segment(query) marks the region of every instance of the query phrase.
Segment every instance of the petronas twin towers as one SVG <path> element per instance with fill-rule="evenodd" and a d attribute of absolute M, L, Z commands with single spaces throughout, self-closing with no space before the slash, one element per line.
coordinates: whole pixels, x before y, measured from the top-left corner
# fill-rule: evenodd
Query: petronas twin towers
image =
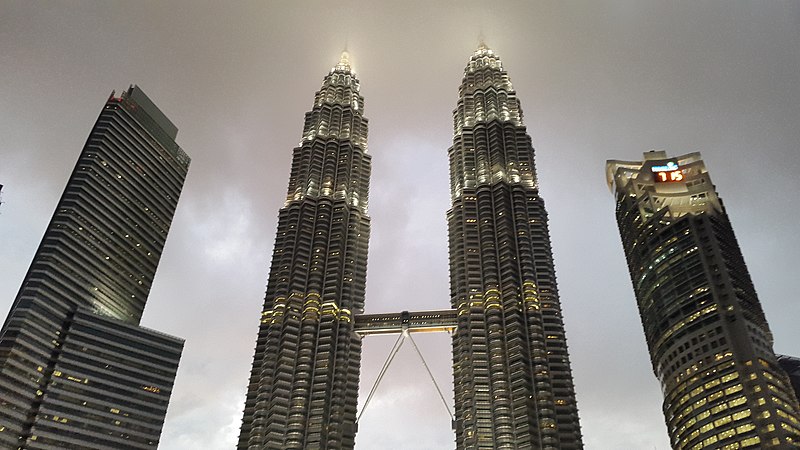
<path fill-rule="evenodd" d="M 448 212 L 451 306 L 457 311 L 458 326 L 453 335 L 453 353 L 457 448 L 555 448 L 570 449 L 582 447 L 575 396 L 567 351 L 544 204 L 539 195 L 531 140 L 523 124 L 520 103 L 499 58 L 490 50 L 482 46 L 471 56 L 459 93 L 459 101 L 454 113 L 454 140 L 449 152 L 452 207 Z"/>
<path fill-rule="evenodd" d="M 354 446 L 361 340 L 354 332 L 354 315 L 363 313 L 366 278 L 367 249 L 370 225 L 367 211 L 371 157 L 367 152 L 367 120 L 363 116 L 363 99 L 359 93 L 359 82 L 344 56 L 325 78 L 322 88 L 317 92 L 312 110 L 306 114 L 302 142 L 294 151 L 286 203 L 279 213 L 278 228 L 239 442 L 241 449 L 350 448 Z"/>
<path fill-rule="evenodd" d="M 445 328 L 452 332 L 455 409 L 454 425 L 457 448 L 582 449 L 580 429 L 543 199 L 539 196 L 532 143 L 523 123 L 520 103 L 498 56 L 482 44 L 468 62 L 454 115 L 454 145 L 448 150 L 452 207 L 447 214 L 449 232 L 451 309 L 431 314 L 403 313 L 396 330 L 409 332 L 409 316 L 418 322 L 452 320 Z M 367 151 L 367 121 L 358 80 L 345 55 L 325 78 L 305 119 L 302 141 L 294 151 L 286 203 L 279 213 L 277 234 L 238 445 L 239 449 L 353 448 L 357 429 L 356 414 L 362 338 L 368 334 L 363 318 L 370 219 L 367 212 L 371 158 Z M 382 323 L 391 331 L 391 317 Z"/>

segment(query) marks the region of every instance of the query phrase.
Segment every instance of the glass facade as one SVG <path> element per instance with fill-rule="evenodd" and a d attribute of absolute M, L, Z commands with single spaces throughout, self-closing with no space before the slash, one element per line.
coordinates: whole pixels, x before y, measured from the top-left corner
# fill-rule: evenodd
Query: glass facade
<path fill-rule="evenodd" d="M 663 411 L 673 448 L 679 450 L 759 448 L 794 448 L 800 444 L 800 426 L 797 400 L 786 375 L 779 366 L 772 348 L 772 336 L 724 207 L 697 152 L 669 159 L 665 152 L 646 152 L 644 162 L 608 161 L 607 178 L 617 200 L 616 215 L 654 371 L 661 384 L 664 395 Z"/>
<path fill-rule="evenodd" d="M 138 87 L 133 86 L 116 98 L 112 92 L 91 132 L 0 333 L 0 444 L 7 448 L 91 448 L 106 449 L 153 448 L 157 445 L 183 344 L 183 340 L 138 327 L 189 165 L 189 159 L 174 141 L 178 131 Z"/>

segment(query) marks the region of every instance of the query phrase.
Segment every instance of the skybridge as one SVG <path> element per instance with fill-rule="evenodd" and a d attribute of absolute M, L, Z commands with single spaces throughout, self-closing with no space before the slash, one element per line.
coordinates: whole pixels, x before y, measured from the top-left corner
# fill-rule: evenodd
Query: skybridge
<path fill-rule="evenodd" d="M 397 313 L 365 314 L 355 315 L 355 332 L 363 337 L 372 335 L 399 334 L 404 331 L 413 332 L 447 332 L 452 334 L 457 325 L 457 317 L 456 310 L 450 309 L 412 312 L 406 311 Z"/>

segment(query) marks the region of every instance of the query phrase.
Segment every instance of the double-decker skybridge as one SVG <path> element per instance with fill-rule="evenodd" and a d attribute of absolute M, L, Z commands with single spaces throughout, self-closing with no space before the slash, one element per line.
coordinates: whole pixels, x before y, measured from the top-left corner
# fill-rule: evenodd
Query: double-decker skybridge
<path fill-rule="evenodd" d="M 354 331 L 361 336 L 399 334 L 362 408 L 357 417 L 356 424 L 357 424 L 373 397 L 381 381 L 406 338 L 410 340 L 426 371 L 434 385 L 444 406 L 453 422 L 454 416 L 443 394 L 411 334 L 418 332 L 445 332 L 452 334 L 457 326 L 457 311 L 453 309 L 422 311 L 414 312 L 404 311 L 397 313 L 369 314 L 355 315 Z"/>
<path fill-rule="evenodd" d="M 393 334 L 399 334 L 404 331 L 413 332 L 445 332 L 452 333 L 457 325 L 456 309 L 424 311 L 414 312 L 404 311 L 397 313 L 369 314 L 355 315 L 355 332 L 363 337 L 372 335 Z"/>

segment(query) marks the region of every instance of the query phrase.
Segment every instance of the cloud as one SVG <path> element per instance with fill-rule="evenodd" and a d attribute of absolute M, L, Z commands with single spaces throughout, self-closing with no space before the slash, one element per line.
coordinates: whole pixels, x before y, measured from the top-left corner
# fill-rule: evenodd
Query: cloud
<path fill-rule="evenodd" d="M 445 212 L 449 206 L 447 151 L 452 139 L 452 115 L 464 66 L 481 33 L 502 58 L 523 105 L 547 208 L 582 423 L 587 448 L 668 448 L 658 386 L 652 373 L 614 219 L 614 203 L 603 178 L 605 159 L 635 159 L 653 147 L 677 154 L 700 150 L 727 208 L 779 348 L 791 353 L 791 343 L 800 341 L 794 291 L 798 209 L 785 206 L 797 192 L 800 61 L 796 50 L 798 5 L 709 2 L 687 5 L 634 2 L 423 1 L 385 2 L 251 2 L 228 6 L 178 0 L 153 4 L 12 2 L 4 6 L 0 45 L 0 147 L 0 183 L 5 184 L 0 212 L 0 309 L 9 307 L 79 152 L 109 91 L 137 82 L 179 128 L 178 141 L 193 160 L 142 324 L 187 339 L 162 440 L 162 450 L 231 448 L 235 443 L 254 346 L 278 212 L 285 198 L 291 153 L 301 136 L 304 115 L 329 68 L 336 63 L 345 41 L 357 63 L 370 124 L 372 238 L 369 258 L 367 311 L 374 312 L 443 308 L 449 304 Z M 405 348 L 388 376 L 359 430 L 357 448 L 452 448 L 454 438 L 448 419 L 415 356 Z M 418 343 L 448 395 L 451 359 L 447 335 L 419 337 Z M 365 340 L 360 399 L 365 398 L 391 344 L 372 338 Z"/>

